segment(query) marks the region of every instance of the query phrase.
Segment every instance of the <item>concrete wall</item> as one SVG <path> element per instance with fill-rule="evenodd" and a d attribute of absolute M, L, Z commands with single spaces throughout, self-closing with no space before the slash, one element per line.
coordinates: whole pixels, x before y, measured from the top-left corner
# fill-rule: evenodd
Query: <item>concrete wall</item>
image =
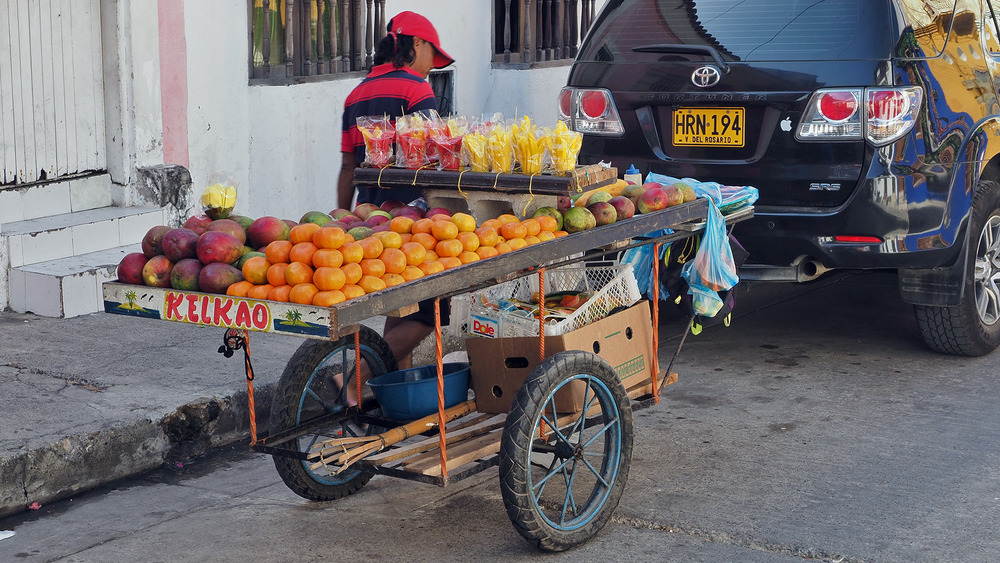
<path fill-rule="evenodd" d="M 184 1 L 188 70 L 188 138 L 191 173 L 195 195 L 216 176 L 229 177 L 241 188 L 236 212 L 252 216 L 270 215 L 297 220 L 304 212 L 316 209 L 330 212 L 335 206 L 335 186 L 341 163 L 339 132 L 344 99 L 361 78 L 354 77 L 290 86 L 249 86 L 247 63 L 247 6 L 245 0 Z M 555 125 L 555 98 L 568 73 L 570 64 L 533 70 L 494 70 L 491 64 L 491 0 L 390 0 L 386 2 L 387 19 L 405 9 L 420 12 L 433 21 L 441 37 L 442 47 L 454 57 L 455 106 L 458 113 L 469 115 L 490 114 L 499 110 L 508 116 L 528 114 L 542 124 Z M 136 98 L 148 98 L 148 108 L 154 107 L 155 94 L 137 89 Z M 138 145 L 151 148 L 144 153 L 151 157 L 155 151 L 143 131 Z M 145 75 L 145 64 L 136 63 L 137 79 Z M 148 0 L 139 3 L 148 7 Z"/>

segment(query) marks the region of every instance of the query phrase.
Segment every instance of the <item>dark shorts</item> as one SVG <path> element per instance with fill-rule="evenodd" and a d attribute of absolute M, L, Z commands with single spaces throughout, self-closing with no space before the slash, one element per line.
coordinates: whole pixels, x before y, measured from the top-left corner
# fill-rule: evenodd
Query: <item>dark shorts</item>
<path fill-rule="evenodd" d="M 418 311 L 402 318 L 407 320 L 411 320 L 419 322 L 427 326 L 434 327 L 434 299 L 428 299 L 418 303 L 419 308 Z M 441 323 L 442 327 L 448 325 L 450 321 L 450 299 L 442 299 L 440 303 Z"/>

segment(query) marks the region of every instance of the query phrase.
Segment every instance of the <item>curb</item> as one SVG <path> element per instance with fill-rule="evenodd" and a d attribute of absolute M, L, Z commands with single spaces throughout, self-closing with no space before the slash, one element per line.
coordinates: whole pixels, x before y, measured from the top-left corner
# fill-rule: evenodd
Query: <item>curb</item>
<path fill-rule="evenodd" d="M 84 432 L 68 436 L 54 443 L 0 459 L 0 518 L 24 511 L 34 502 L 45 503 L 65 498 L 128 477 L 134 476 L 174 461 L 195 457 L 213 449 L 249 438 L 249 416 L 246 390 L 224 397 L 203 398 L 182 406 L 158 420 L 141 420 L 120 424 L 95 432 Z M 268 421 L 274 384 L 254 388 L 257 421 Z M 258 428 L 266 429 L 266 424 L 258 423 Z"/>

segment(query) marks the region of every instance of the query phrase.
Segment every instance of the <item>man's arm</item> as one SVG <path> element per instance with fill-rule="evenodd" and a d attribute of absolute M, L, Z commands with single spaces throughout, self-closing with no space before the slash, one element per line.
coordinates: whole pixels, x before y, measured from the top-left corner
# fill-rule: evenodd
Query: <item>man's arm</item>
<path fill-rule="evenodd" d="M 342 166 L 338 183 L 338 207 L 344 209 L 350 210 L 354 194 L 354 187 L 352 184 L 354 177 L 354 171 L 357 166 L 356 158 L 353 152 L 342 152 Z"/>

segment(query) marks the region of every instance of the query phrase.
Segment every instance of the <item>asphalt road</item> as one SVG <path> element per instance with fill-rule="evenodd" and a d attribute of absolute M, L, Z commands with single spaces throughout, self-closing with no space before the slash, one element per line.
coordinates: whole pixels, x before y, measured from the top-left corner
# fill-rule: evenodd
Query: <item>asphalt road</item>
<path fill-rule="evenodd" d="M 836 278 L 808 286 L 756 286 L 739 296 L 734 324 L 688 338 L 675 366 L 681 377 L 657 406 L 636 413 L 636 440 L 628 486 L 612 522 L 592 541 L 546 561 L 700 561 L 781 562 L 808 559 L 835 561 L 1000 561 L 1000 474 L 997 354 L 982 359 L 939 356 L 923 347 L 911 310 L 895 297 L 895 278 L 881 274 Z M 310 503 L 293 495 L 280 481 L 268 458 L 235 448 L 1 521 L 0 529 L 14 529 L 16 536 L 0 541 L 0 561 L 362 561 L 387 559 L 406 561 L 531 560 L 539 555 L 515 533 L 503 509 L 495 468 L 445 489 L 384 477 L 376 478 L 357 495 L 332 503 Z M 667 324 L 661 333 L 661 361 L 669 360 L 680 329 L 679 321 Z"/>

